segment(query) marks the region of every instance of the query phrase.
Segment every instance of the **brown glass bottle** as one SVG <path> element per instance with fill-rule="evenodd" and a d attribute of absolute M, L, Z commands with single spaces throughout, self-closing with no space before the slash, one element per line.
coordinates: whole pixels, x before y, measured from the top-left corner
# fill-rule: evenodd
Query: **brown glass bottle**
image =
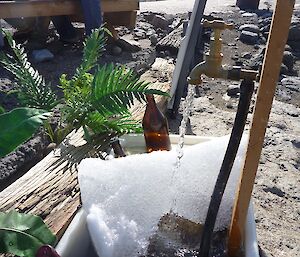
<path fill-rule="evenodd" d="M 158 108 L 155 102 L 153 95 L 147 95 L 147 105 L 143 119 L 143 126 L 144 134 L 146 145 L 147 152 L 157 151 L 162 150 L 171 150 L 171 146 L 168 129 L 168 123 L 166 118 L 163 114 Z"/>

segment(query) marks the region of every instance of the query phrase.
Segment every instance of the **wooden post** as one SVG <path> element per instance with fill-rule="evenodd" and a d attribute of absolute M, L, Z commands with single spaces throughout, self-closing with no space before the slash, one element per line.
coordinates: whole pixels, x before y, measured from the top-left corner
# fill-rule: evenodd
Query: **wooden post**
<path fill-rule="evenodd" d="M 242 173 L 241 177 L 235 205 L 233 210 L 233 214 L 229 234 L 229 255 L 232 257 L 238 256 L 243 239 L 246 217 L 255 179 L 256 174 L 263 145 L 265 133 L 271 109 L 280 70 L 284 50 L 288 35 L 295 0 L 277 0 L 276 7 L 274 12 L 270 34 L 267 45 L 260 82 L 251 126 L 248 145 Z"/>
<path fill-rule="evenodd" d="M 244 10 L 248 9 L 253 10 L 257 10 L 259 5 L 260 0 L 237 0 L 236 4 L 239 8 Z"/>

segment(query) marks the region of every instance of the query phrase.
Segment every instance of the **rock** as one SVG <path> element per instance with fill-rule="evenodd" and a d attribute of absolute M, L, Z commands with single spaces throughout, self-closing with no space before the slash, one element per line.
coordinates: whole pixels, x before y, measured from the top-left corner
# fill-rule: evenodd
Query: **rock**
<path fill-rule="evenodd" d="M 47 49 L 42 49 L 40 50 L 33 50 L 32 52 L 33 62 L 38 63 L 52 60 L 54 57 L 54 55 Z"/>
<path fill-rule="evenodd" d="M 171 52 L 173 54 L 177 54 L 178 51 L 182 42 L 182 36 L 183 26 L 180 26 L 167 35 L 158 42 L 156 48 L 158 51 L 167 50 Z"/>
<path fill-rule="evenodd" d="M 293 146 L 297 148 L 300 148 L 300 139 L 293 139 L 292 142 Z"/>
<path fill-rule="evenodd" d="M 231 85 L 229 85 L 227 89 L 227 95 L 230 96 L 237 96 L 238 93 L 240 93 L 240 86 L 235 84 Z"/>
<path fill-rule="evenodd" d="M 248 66 L 252 69 L 257 70 L 261 67 L 265 52 L 266 48 L 264 46 L 262 49 L 261 47 L 259 51 L 258 49 L 258 53 L 253 56 L 249 61 L 247 61 Z"/>
<path fill-rule="evenodd" d="M 291 24 L 289 32 L 288 41 L 300 41 L 300 19 L 296 18 L 293 18 Z"/>
<path fill-rule="evenodd" d="M 145 12 L 144 14 L 143 12 L 143 17 L 147 22 L 151 23 L 151 22 L 153 19 L 155 15 L 154 13 L 150 12 Z"/>
<path fill-rule="evenodd" d="M 253 18 L 258 18 L 258 15 L 256 13 L 252 13 L 246 12 L 242 14 L 242 17 Z"/>
<path fill-rule="evenodd" d="M 267 187 L 263 189 L 265 192 L 269 192 L 276 195 L 280 197 L 284 197 L 285 196 L 285 192 L 284 192 L 279 188 L 275 186 L 271 187 Z"/>
<path fill-rule="evenodd" d="M 292 53 L 288 51 L 284 51 L 283 58 L 282 63 L 283 61 L 283 64 L 287 66 L 288 70 L 291 71 L 293 70 L 294 61 L 294 57 Z"/>
<path fill-rule="evenodd" d="M 280 70 L 280 74 L 285 74 L 285 75 L 289 73 L 289 70 L 287 66 L 282 63 L 281 66 Z"/>
<path fill-rule="evenodd" d="M 122 50 L 129 52 L 137 52 L 141 50 L 141 46 L 140 45 L 137 41 L 120 38 L 116 41 L 116 44 L 120 47 L 121 47 Z"/>
<path fill-rule="evenodd" d="M 246 44 L 255 44 L 258 40 L 258 34 L 256 33 L 251 32 L 247 31 L 242 31 L 242 32 L 239 39 L 240 39 L 240 41 Z"/>
<path fill-rule="evenodd" d="M 227 102 L 229 103 L 226 103 L 226 107 L 229 109 L 233 109 L 234 107 L 232 103 L 231 102 Z"/>
<path fill-rule="evenodd" d="M 240 31 L 247 31 L 255 33 L 259 33 L 260 30 L 258 26 L 253 24 L 243 24 L 245 25 L 241 25 L 239 28 Z"/>
<path fill-rule="evenodd" d="M 151 22 L 150 23 L 156 28 L 160 28 L 164 30 L 168 30 L 169 28 L 169 24 L 168 20 L 164 17 L 160 15 L 154 15 L 154 16 Z"/>
<path fill-rule="evenodd" d="M 270 24 L 266 25 L 260 28 L 260 32 L 263 33 L 271 31 L 270 30 Z"/>
<path fill-rule="evenodd" d="M 116 56 L 120 56 L 122 53 L 122 48 L 116 45 L 114 47 L 113 45 L 112 51 L 112 55 Z"/>
<path fill-rule="evenodd" d="M 245 52 L 243 53 L 242 53 L 241 57 L 245 59 L 251 59 L 252 55 L 250 52 Z"/>
<path fill-rule="evenodd" d="M 281 81 L 281 84 L 292 91 L 299 92 L 300 92 L 300 79 L 299 77 L 295 77 L 289 76 L 285 78 L 284 77 Z"/>
<path fill-rule="evenodd" d="M 154 34 L 150 36 L 151 45 L 156 45 L 158 41 L 158 35 L 156 34 Z"/>
<path fill-rule="evenodd" d="M 134 31 L 134 36 L 139 39 L 144 39 L 146 38 L 146 34 L 145 30 L 137 28 L 135 28 Z"/>
<path fill-rule="evenodd" d="M 286 43 L 285 50 L 286 51 L 292 52 L 292 48 L 287 44 Z"/>

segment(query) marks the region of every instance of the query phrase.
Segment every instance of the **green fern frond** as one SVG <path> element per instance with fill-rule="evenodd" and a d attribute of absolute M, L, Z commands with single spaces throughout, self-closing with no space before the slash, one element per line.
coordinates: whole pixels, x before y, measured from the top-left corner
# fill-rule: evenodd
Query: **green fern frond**
<path fill-rule="evenodd" d="M 100 114 L 100 113 L 96 111 L 89 114 L 87 119 L 88 121 L 86 125 L 92 130 L 94 134 L 111 133 L 123 134 L 128 133 L 141 133 L 142 129 L 140 123 L 130 118 L 130 114 L 126 115 L 118 115 L 111 117 L 107 117 Z"/>
<path fill-rule="evenodd" d="M 13 55 L 6 54 L 6 56 L 2 51 L 0 54 L 0 62 L 3 66 L 3 67 L 14 75 L 16 79 L 16 87 L 19 99 L 21 104 L 29 107 L 40 108 L 46 110 L 51 110 L 58 102 L 55 94 L 51 89 L 51 85 L 46 83 L 42 76 L 33 68 L 28 60 L 27 55 L 24 48 L 20 44 L 16 44 L 12 37 L 9 33 L 4 32 L 11 48 L 13 52 Z"/>
<path fill-rule="evenodd" d="M 145 96 L 147 94 L 157 94 L 166 96 L 170 96 L 165 92 L 158 90 L 149 88 L 149 83 L 141 81 L 137 77 L 132 70 L 128 70 L 123 66 L 117 67 L 112 64 L 101 67 L 98 67 L 93 80 L 92 85 L 92 91 L 91 95 L 92 99 L 92 105 L 95 106 L 96 110 L 103 115 L 114 114 L 124 114 L 128 113 L 128 109 L 134 104 L 134 99 L 136 99 L 140 102 L 146 101 Z"/>
<path fill-rule="evenodd" d="M 105 33 L 107 31 L 105 28 L 101 27 L 101 28 L 94 30 L 93 31 L 89 37 L 87 37 L 84 43 L 84 47 L 83 54 L 82 62 L 78 69 L 77 69 L 75 74 L 74 76 L 74 80 L 76 80 L 81 77 L 85 75 L 85 73 L 89 72 L 96 64 L 99 58 L 103 52 L 105 47 L 106 40 Z"/>

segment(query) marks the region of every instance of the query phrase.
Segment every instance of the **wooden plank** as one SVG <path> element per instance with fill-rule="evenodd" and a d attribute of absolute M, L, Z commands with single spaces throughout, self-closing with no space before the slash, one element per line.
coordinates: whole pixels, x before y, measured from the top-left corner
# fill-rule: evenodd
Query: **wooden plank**
<path fill-rule="evenodd" d="M 260 157 L 270 113 L 280 70 L 283 54 L 288 36 L 291 19 L 295 2 L 295 0 L 277 0 L 276 7 L 273 16 L 272 24 L 263 65 L 261 77 L 251 126 L 248 145 L 236 200 L 233 213 L 229 235 L 229 254 L 231 257 L 239 256 L 241 245 L 243 238 L 246 218 L 249 204 L 254 184 Z"/>
<path fill-rule="evenodd" d="M 7 18 L 26 17 L 47 16 L 64 15 L 68 15 L 77 14 L 81 12 L 80 2 L 77 0 L 63 0 L 59 1 L 55 0 L 44 0 L 40 1 L 34 0 L 27 1 L 0 1 L 0 18 Z M 136 0 L 107 0 L 105 1 L 101 1 L 102 9 L 103 12 L 110 12 L 131 11 L 139 9 L 139 2 Z"/>

